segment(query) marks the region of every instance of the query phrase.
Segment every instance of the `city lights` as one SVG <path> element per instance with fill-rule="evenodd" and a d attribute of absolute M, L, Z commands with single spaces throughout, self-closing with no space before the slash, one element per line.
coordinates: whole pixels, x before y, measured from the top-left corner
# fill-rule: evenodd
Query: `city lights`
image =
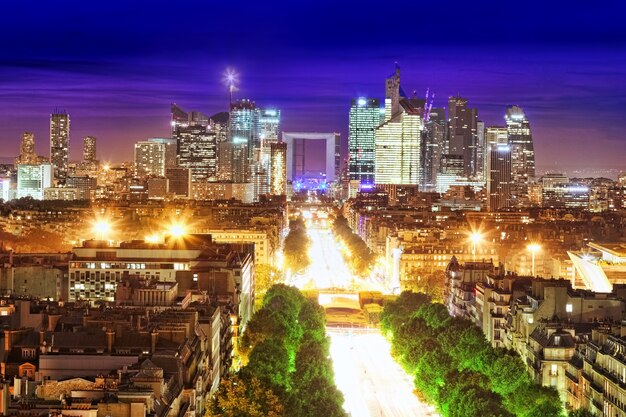
<path fill-rule="evenodd" d="M 541 250 L 541 246 L 540 245 L 535 243 L 532 243 L 527 246 L 527 248 L 531 253 L 531 274 L 534 278 L 535 274 L 535 256 L 537 252 Z"/>
<path fill-rule="evenodd" d="M 103 219 L 99 219 L 94 223 L 93 228 L 94 233 L 97 235 L 99 240 L 105 240 L 111 230 L 111 225 L 108 221 Z"/>
<path fill-rule="evenodd" d="M 476 260 L 477 245 L 483 240 L 483 235 L 477 232 L 472 232 L 470 235 L 470 240 L 472 244 L 472 257 L 473 261 L 477 261 Z"/>
<path fill-rule="evenodd" d="M 174 238 L 180 238 L 184 236 L 187 232 L 186 227 L 183 225 L 179 223 L 174 223 L 169 227 L 168 231 L 170 235 Z"/>

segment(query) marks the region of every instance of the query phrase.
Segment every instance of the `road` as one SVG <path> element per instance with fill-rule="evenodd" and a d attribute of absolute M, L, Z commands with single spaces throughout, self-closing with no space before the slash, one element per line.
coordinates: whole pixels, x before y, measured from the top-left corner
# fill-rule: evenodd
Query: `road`
<path fill-rule="evenodd" d="M 329 305 L 340 305 L 346 312 L 346 317 L 334 317 L 329 311 L 328 322 L 342 322 L 341 325 L 364 326 L 357 329 L 327 327 L 327 333 L 331 340 L 330 352 L 333 362 L 337 387 L 343 392 L 345 400 L 344 407 L 352 417 L 416 417 L 437 416 L 433 408 L 419 401 L 413 392 L 413 381 L 393 359 L 390 352 L 390 345 L 377 329 L 367 329 L 356 297 L 356 301 L 332 299 Z M 343 288 L 349 291 L 368 290 L 382 291 L 383 285 L 374 277 L 354 279 L 345 261 L 339 244 L 329 228 L 319 227 L 308 227 L 307 232 L 311 240 L 310 255 L 312 264 L 305 272 L 291 277 L 289 284 L 305 289 Z M 349 297 L 348 293 L 338 297 Z"/>
<path fill-rule="evenodd" d="M 433 408 L 419 401 L 413 392 L 413 384 L 411 379 L 393 359 L 390 352 L 390 345 L 378 330 L 363 331 L 328 328 L 327 333 L 332 341 L 330 349 L 334 367 L 336 385 L 343 392 L 345 399 L 344 407 L 351 417 L 403 417 L 438 416 Z"/>

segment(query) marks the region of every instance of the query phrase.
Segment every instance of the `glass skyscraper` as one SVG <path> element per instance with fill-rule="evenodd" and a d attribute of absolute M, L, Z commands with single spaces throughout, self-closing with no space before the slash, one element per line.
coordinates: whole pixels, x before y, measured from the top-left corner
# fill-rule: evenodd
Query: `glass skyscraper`
<path fill-rule="evenodd" d="M 526 183 L 535 177 L 535 159 L 534 146 L 529 122 L 522 108 L 514 105 L 507 107 L 505 118 L 508 136 L 508 142 L 511 147 L 512 155 L 512 168 L 515 181 Z"/>
<path fill-rule="evenodd" d="M 349 116 L 349 176 L 350 180 L 357 180 L 363 183 L 374 184 L 375 157 L 375 134 L 376 128 L 381 124 L 381 114 L 380 103 L 379 99 L 363 98 L 352 99 Z"/>

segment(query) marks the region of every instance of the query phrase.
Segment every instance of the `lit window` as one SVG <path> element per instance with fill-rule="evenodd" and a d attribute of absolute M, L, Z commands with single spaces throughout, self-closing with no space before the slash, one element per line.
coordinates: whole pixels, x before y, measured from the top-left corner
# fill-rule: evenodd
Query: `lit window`
<path fill-rule="evenodd" d="M 566 304 L 566 312 L 568 313 L 572 313 L 573 311 L 573 305 L 571 303 L 567 303 L 569 304 Z"/>
<path fill-rule="evenodd" d="M 552 364 L 550 370 L 550 375 L 553 376 L 557 376 L 558 374 L 558 366 L 556 364 Z"/>

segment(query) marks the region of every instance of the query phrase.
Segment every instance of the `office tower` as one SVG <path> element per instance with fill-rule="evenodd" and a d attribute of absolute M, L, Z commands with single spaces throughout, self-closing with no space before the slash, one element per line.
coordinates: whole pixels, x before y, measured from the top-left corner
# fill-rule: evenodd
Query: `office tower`
<path fill-rule="evenodd" d="M 179 107 L 174 104 L 172 106 L 172 137 L 176 140 L 177 146 L 177 158 L 178 166 L 190 169 L 193 183 L 197 183 L 216 180 L 217 171 L 217 146 L 218 132 L 211 120 L 202 114 L 197 112 L 186 113 Z M 172 164 L 172 160 L 168 163 Z"/>
<path fill-rule="evenodd" d="M 42 164 L 20 164 L 17 168 L 17 198 L 30 197 L 37 200 L 44 200 L 44 189 L 52 186 L 53 174 L 53 169 L 52 165 L 48 163 Z"/>
<path fill-rule="evenodd" d="M 87 163 L 94 163 L 97 161 L 96 156 L 96 137 L 92 136 L 86 136 L 83 140 L 83 161 Z"/>
<path fill-rule="evenodd" d="M 169 183 L 168 186 L 169 193 L 175 196 L 186 198 L 190 197 L 192 187 L 191 182 L 191 174 L 189 168 L 175 167 L 166 167 L 165 172 L 165 176 L 168 180 Z"/>
<path fill-rule="evenodd" d="M 349 116 L 349 180 L 357 180 L 362 183 L 373 184 L 374 180 L 375 135 L 376 128 L 380 125 L 380 103 L 378 99 L 360 98 L 356 99 L 352 99 Z"/>
<path fill-rule="evenodd" d="M 488 154 L 489 174 L 487 180 L 487 202 L 489 211 L 495 211 L 504 208 L 513 206 L 512 195 L 512 155 L 510 146 L 506 145 L 492 145 Z"/>
<path fill-rule="evenodd" d="M 459 155 L 454 155 L 446 154 L 441 156 L 440 167 L 439 173 L 455 175 L 461 177 L 466 176 L 464 175 L 465 169 L 464 164 L 464 160 L 463 156 Z"/>
<path fill-rule="evenodd" d="M 54 168 L 54 176 L 60 183 L 64 183 L 68 173 L 69 141 L 70 143 L 70 115 L 64 112 L 54 112 L 50 118 L 50 162 Z"/>
<path fill-rule="evenodd" d="M 66 182 L 66 186 L 70 188 L 74 188 L 77 190 L 77 194 L 76 199 L 81 200 L 90 200 L 95 196 L 95 192 L 97 188 L 97 178 L 88 176 L 68 176 Z"/>
<path fill-rule="evenodd" d="M 151 176 L 163 176 L 165 171 L 165 144 L 147 141 L 140 141 L 135 144 L 134 150 L 135 162 L 135 176 L 139 178 L 143 178 Z"/>
<path fill-rule="evenodd" d="M 177 140 L 173 138 L 149 138 L 148 140 L 149 142 L 162 143 L 165 147 L 165 168 L 173 167 L 177 167 Z"/>
<path fill-rule="evenodd" d="M 464 161 L 464 175 L 467 177 L 475 176 L 480 167 L 477 167 L 477 109 L 467 107 L 467 100 L 461 97 L 450 97 L 448 101 L 448 117 L 449 121 L 448 140 L 448 154 L 461 155 Z"/>
<path fill-rule="evenodd" d="M 259 137 L 256 134 L 256 127 L 258 114 L 256 106 L 254 102 L 247 99 L 243 99 L 232 103 L 230 108 L 229 129 L 231 142 L 236 143 L 246 143 L 250 149 L 258 144 Z"/>
<path fill-rule="evenodd" d="M 287 149 L 287 144 L 278 142 L 270 145 L 271 150 L 270 167 L 270 194 L 275 195 L 285 195 L 287 187 L 286 161 Z"/>
<path fill-rule="evenodd" d="M 20 153 L 15 162 L 16 165 L 21 164 L 37 164 L 39 161 L 39 159 L 35 152 L 35 138 L 33 133 L 29 132 L 23 132 L 20 143 Z"/>
<path fill-rule="evenodd" d="M 400 71 L 397 67 L 395 72 L 386 81 L 385 120 L 375 131 L 375 184 L 417 185 L 420 181 L 421 137 L 425 100 L 415 99 L 408 99 L 401 93 L 400 82 Z"/>
<path fill-rule="evenodd" d="M 506 127 L 500 126 L 489 126 L 485 128 L 484 153 L 485 157 L 484 160 L 484 178 L 487 179 L 489 175 L 490 168 L 488 164 L 488 155 L 494 145 L 508 145 L 508 132 Z"/>
<path fill-rule="evenodd" d="M 437 175 L 440 171 L 441 160 L 446 148 L 446 136 L 447 124 L 445 108 L 435 108 L 430 111 L 429 119 L 425 122 L 425 126 L 422 135 L 422 144 L 421 148 L 422 158 L 421 164 L 422 168 L 422 174 L 420 186 L 422 190 L 427 191 L 435 189 Z"/>
<path fill-rule="evenodd" d="M 486 159 L 485 146 L 485 124 L 483 121 L 477 120 L 476 141 L 475 147 L 476 163 L 476 167 L 474 175 L 476 179 L 483 180 L 486 178 L 484 174 L 484 168 Z"/>
<path fill-rule="evenodd" d="M 529 181 L 535 177 L 535 157 L 533 141 L 529 122 L 522 108 L 513 105 L 507 107 L 505 118 L 508 136 L 508 142 L 511 147 L 512 157 L 512 165 L 514 180 L 522 189 L 526 187 Z"/>
<path fill-rule="evenodd" d="M 253 142 L 256 143 L 255 147 L 252 151 L 252 181 L 254 185 L 254 195 L 256 200 L 261 195 L 270 193 L 271 183 L 271 172 L 271 145 L 278 142 L 280 131 L 280 110 L 275 108 L 257 108 L 253 119 L 254 123 Z"/>

